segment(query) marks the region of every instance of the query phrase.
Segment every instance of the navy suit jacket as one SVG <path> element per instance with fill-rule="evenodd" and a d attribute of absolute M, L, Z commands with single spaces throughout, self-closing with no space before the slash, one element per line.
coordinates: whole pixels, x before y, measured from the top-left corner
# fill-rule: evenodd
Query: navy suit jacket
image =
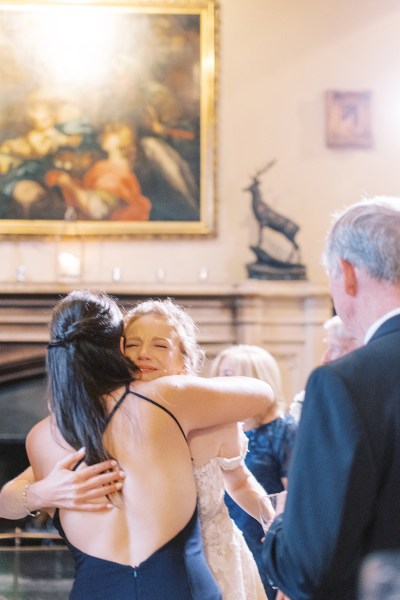
<path fill-rule="evenodd" d="M 366 345 L 338 360 L 314 370 L 307 383 L 305 400 L 288 476 L 289 488 L 284 515 L 275 519 L 266 537 L 263 548 L 264 567 L 270 580 L 293 600 L 355 600 L 357 596 L 357 580 L 362 559 L 371 552 L 386 549 L 400 549 L 400 316 L 395 316 L 384 323 Z"/>

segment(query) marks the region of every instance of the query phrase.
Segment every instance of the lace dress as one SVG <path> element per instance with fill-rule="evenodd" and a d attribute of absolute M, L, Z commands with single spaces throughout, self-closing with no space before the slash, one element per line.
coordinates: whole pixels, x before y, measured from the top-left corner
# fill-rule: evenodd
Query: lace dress
<path fill-rule="evenodd" d="M 282 478 L 288 477 L 288 470 L 298 428 L 297 422 L 290 415 L 286 415 L 246 432 L 249 444 L 249 451 L 246 455 L 245 462 L 247 467 L 268 493 L 275 493 L 283 490 Z M 226 495 L 225 500 L 231 517 L 242 532 L 249 548 L 260 570 L 261 575 L 268 598 L 275 599 L 276 591 L 271 588 L 266 571 L 263 567 L 263 560 L 261 539 L 263 534 L 261 525 L 247 514 Z"/>
<path fill-rule="evenodd" d="M 198 495 L 198 508 L 201 526 L 204 549 L 208 564 L 222 592 L 223 600 L 266 600 L 267 598 L 256 564 L 241 532 L 230 517 L 224 501 L 224 489 L 222 473 L 221 469 L 230 470 L 237 468 L 244 459 L 247 449 L 247 442 L 243 450 L 243 455 L 230 459 L 218 457 L 213 458 L 204 466 L 194 469 Z"/>

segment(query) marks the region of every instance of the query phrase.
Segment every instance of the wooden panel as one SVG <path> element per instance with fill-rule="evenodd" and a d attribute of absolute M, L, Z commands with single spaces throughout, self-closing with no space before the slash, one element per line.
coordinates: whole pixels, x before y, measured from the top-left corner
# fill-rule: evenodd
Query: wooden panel
<path fill-rule="evenodd" d="M 44 376 L 45 372 L 45 359 L 46 349 L 44 345 L 30 344 L 3 344 L 0 344 L 0 384 L 8 383 L 39 376 Z"/>

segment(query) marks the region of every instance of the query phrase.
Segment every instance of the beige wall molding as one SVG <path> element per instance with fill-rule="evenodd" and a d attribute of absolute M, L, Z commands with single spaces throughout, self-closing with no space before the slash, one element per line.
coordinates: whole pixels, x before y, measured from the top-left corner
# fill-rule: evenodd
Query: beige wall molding
<path fill-rule="evenodd" d="M 150 297 L 171 297 L 187 308 L 199 327 L 199 341 L 206 351 L 207 360 L 211 361 L 219 351 L 234 343 L 256 344 L 264 347 L 276 357 L 282 369 L 284 389 L 287 402 L 305 385 L 309 373 L 319 362 L 322 351 L 323 323 L 332 313 L 330 295 L 325 287 L 305 282 L 285 282 L 245 281 L 235 285 L 219 285 L 175 286 L 155 285 L 139 287 L 117 284 L 105 290 L 117 298 L 123 308 L 129 308 L 138 301 Z M 60 295 L 70 292 L 68 286 L 38 285 L 24 284 L 23 289 L 14 285 L 0 293 L 0 356 L 3 362 L 20 347 L 26 357 L 27 348 L 45 349 L 48 338 L 48 326 L 51 312 Z M 91 289 L 104 289 L 92 285 Z"/>

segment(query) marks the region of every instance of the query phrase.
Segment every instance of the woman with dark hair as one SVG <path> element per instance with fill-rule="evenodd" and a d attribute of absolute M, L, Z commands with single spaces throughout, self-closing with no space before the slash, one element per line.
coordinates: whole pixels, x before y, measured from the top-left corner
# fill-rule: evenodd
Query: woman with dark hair
<path fill-rule="evenodd" d="M 85 447 L 87 464 L 114 458 L 126 474 L 123 489 L 109 497 L 115 509 L 105 512 L 81 512 L 77 510 L 55 511 L 54 522 L 66 540 L 76 563 L 76 575 L 70 600 L 123 600 L 127 598 L 151 600 L 220 600 L 221 595 L 204 558 L 196 509 L 196 489 L 187 437 L 191 431 L 242 420 L 265 409 L 272 400 L 271 388 L 263 382 L 245 378 L 217 378 L 213 380 L 191 376 L 168 376 L 149 381 L 141 380 L 138 367 L 120 352 L 124 342 L 122 316 L 115 302 L 106 295 L 77 291 L 60 301 L 53 312 L 47 364 L 51 414 L 32 429 L 27 438 L 27 452 L 37 480 L 46 477 L 70 451 Z"/>

